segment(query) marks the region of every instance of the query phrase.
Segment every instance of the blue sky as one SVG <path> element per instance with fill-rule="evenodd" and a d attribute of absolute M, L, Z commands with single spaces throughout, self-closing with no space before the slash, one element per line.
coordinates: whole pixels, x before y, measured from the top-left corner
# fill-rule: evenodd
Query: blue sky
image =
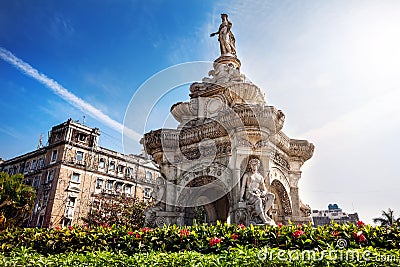
<path fill-rule="evenodd" d="M 217 38 L 209 38 L 209 34 L 217 30 L 220 22 L 220 13 L 228 13 L 233 26 L 239 58 L 242 62 L 242 71 L 265 92 L 267 103 L 283 110 L 286 115 L 284 130 L 290 138 L 307 139 L 316 145 L 314 157 L 304 165 L 300 191 L 301 197 L 315 209 L 326 208 L 329 203 L 337 203 L 347 211 L 358 211 L 363 219 L 368 222 L 382 210 L 391 207 L 400 214 L 398 190 L 400 183 L 397 155 L 400 147 L 398 138 L 400 131 L 400 107 L 397 102 L 400 96 L 400 1 L 390 1 L 157 1 L 27 1 L 0 1 L 0 47 L 8 51 L 100 112 L 100 116 L 92 115 L 45 85 L 26 75 L 4 60 L 0 60 L 0 157 L 7 159 L 35 149 L 40 135 L 70 117 L 76 120 L 86 116 L 86 125 L 101 128 L 100 145 L 120 151 L 124 150 L 118 125 L 123 123 L 126 110 L 134 93 L 151 76 L 171 66 L 185 62 L 214 60 L 219 55 Z M 161 127 L 171 105 L 176 102 L 188 99 L 188 86 L 181 86 L 161 101 L 150 127 Z M 208 73 L 199 73 L 199 80 Z"/>

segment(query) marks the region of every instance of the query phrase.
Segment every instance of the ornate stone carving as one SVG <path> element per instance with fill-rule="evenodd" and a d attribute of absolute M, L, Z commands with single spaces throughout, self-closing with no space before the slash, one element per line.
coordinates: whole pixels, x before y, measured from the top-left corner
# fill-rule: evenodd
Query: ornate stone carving
<path fill-rule="evenodd" d="M 289 153 L 291 157 L 297 157 L 305 161 L 311 158 L 313 154 L 314 150 L 314 145 L 305 140 L 299 140 L 291 139 L 290 142 L 290 149 Z"/>
<path fill-rule="evenodd" d="M 278 165 L 288 170 L 290 167 L 290 166 L 288 162 L 281 154 L 277 153 L 275 153 L 274 156 L 273 161 Z"/>

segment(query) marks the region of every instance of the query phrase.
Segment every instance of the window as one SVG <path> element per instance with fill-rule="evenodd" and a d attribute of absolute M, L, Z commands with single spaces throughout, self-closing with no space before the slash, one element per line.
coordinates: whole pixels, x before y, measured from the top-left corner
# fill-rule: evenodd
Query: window
<path fill-rule="evenodd" d="M 124 166 L 122 165 L 118 165 L 118 173 L 123 173 Z"/>
<path fill-rule="evenodd" d="M 29 170 L 30 164 L 29 160 L 25 165 L 25 169 L 24 170 L 25 172 Z"/>
<path fill-rule="evenodd" d="M 125 185 L 125 194 L 131 194 L 131 193 L 132 189 L 131 191 L 132 187 L 131 185 Z"/>
<path fill-rule="evenodd" d="M 116 191 L 118 192 L 122 192 L 122 188 L 123 184 L 119 182 L 116 184 Z"/>
<path fill-rule="evenodd" d="M 44 159 L 43 157 L 38 160 L 38 164 L 37 168 L 40 169 L 43 167 Z"/>
<path fill-rule="evenodd" d="M 52 157 L 51 158 L 51 162 L 55 162 L 57 159 L 57 153 L 58 151 L 57 150 L 53 150 Z"/>
<path fill-rule="evenodd" d="M 48 201 L 48 191 L 45 191 L 42 202 L 42 206 L 46 206 Z"/>
<path fill-rule="evenodd" d="M 68 197 L 67 202 L 67 206 L 70 207 L 75 207 L 76 199 L 76 197 Z"/>
<path fill-rule="evenodd" d="M 105 167 L 105 162 L 104 158 L 100 158 L 99 163 L 99 168 L 104 169 Z"/>
<path fill-rule="evenodd" d="M 151 189 L 149 188 L 144 188 L 143 192 L 144 198 L 150 198 L 151 196 Z"/>
<path fill-rule="evenodd" d="M 152 173 L 150 171 L 146 171 L 146 180 L 151 180 L 152 178 Z"/>
<path fill-rule="evenodd" d="M 80 181 L 80 174 L 78 173 L 73 173 L 71 179 L 71 181 L 79 183 Z"/>
<path fill-rule="evenodd" d="M 103 185 L 103 180 L 98 178 L 96 181 L 96 187 L 94 188 L 98 189 L 102 189 Z"/>
<path fill-rule="evenodd" d="M 23 162 L 20 166 L 19 171 L 19 173 L 23 173 L 24 171 L 24 165 Z"/>
<path fill-rule="evenodd" d="M 53 182 L 52 181 L 54 177 L 54 170 L 50 170 L 48 173 L 47 179 L 47 183 Z"/>
<path fill-rule="evenodd" d="M 77 135 L 78 141 L 83 142 L 85 142 L 87 135 L 83 134 L 84 133 L 80 133 Z"/>
<path fill-rule="evenodd" d="M 106 189 L 111 190 L 113 189 L 113 185 L 114 181 L 112 180 L 107 180 Z"/>
<path fill-rule="evenodd" d="M 31 170 L 35 170 L 36 168 L 37 160 L 36 159 L 32 161 Z"/>
<path fill-rule="evenodd" d="M 39 183 L 40 179 L 41 178 L 37 176 L 37 177 L 34 178 L 32 186 L 35 188 L 38 188 Z"/>
<path fill-rule="evenodd" d="M 76 156 L 76 161 L 81 162 L 83 161 L 83 158 L 84 152 L 80 151 L 77 151 Z"/>
<path fill-rule="evenodd" d="M 115 162 L 111 161 L 109 166 L 109 170 L 111 171 L 115 171 Z"/>

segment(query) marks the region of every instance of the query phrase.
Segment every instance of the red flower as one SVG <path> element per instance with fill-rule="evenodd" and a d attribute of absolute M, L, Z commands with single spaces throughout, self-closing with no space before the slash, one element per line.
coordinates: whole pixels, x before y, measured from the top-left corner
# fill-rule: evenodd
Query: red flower
<path fill-rule="evenodd" d="M 332 235 L 336 237 L 337 235 L 338 237 L 339 233 L 338 231 L 334 231 L 333 230 Z"/>
<path fill-rule="evenodd" d="M 362 231 L 357 232 L 359 233 L 353 233 L 353 238 L 355 238 L 358 242 L 363 243 L 361 242 L 366 242 L 367 240 Z"/>
<path fill-rule="evenodd" d="M 137 239 L 141 239 L 143 237 L 138 233 L 137 232 L 135 236 Z"/>
<path fill-rule="evenodd" d="M 190 231 L 187 229 L 182 229 L 178 232 L 180 232 L 180 237 L 185 237 L 189 235 L 190 235 Z"/>
<path fill-rule="evenodd" d="M 127 231 L 129 232 L 126 234 L 131 235 L 133 235 L 135 233 L 131 231 Z"/>
<path fill-rule="evenodd" d="M 246 226 L 242 224 L 239 224 L 238 227 L 242 229 L 246 228 Z"/>
<path fill-rule="evenodd" d="M 235 233 L 233 234 L 232 234 L 231 238 L 235 240 L 239 237 L 239 235 Z"/>
<path fill-rule="evenodd" d="M 53 229 L 57 230 L 61 230 L 61 227 L 59 226 L 57 226 Z"/>
<path fill-rule="evenodd" d="M 280 228 L 284 225 L 282 223 L 278 223 L 277 227 L 278 225 L 278 228 Z"/>
<path fill-rule="evenodd" d="M 74 229 L 73 226 L 69 226 L 69 228 L 68 226 L 69 230 L 73 231 L 72 230 Z"/>
<path fill-rule="evenodd" d="M 301 235 L 305 234 L 302 230 L 298 230 L 292 233 L 294 234 L 292 234 L 297 240 Z"/>
<path fill-rule="evenodd" d="M 212 238 L 211 238 L 209 243 L 211 247 L 212 246 L 216 245 L 221 242 L 221 238 L 214 237 Z"/>
<path fill-rule="evenodd" d="M 143 228 L 140 230 L 145 233 L 152 231 L 152 229 L 147 227 Z"/>
<path fill-rule="evenodd" d="M 361 242 L 366 242 L 367 241 L 366 237 L 362 234 L 358 236 L 358 240 L 361 244 Z"/>
<path fill-rule="evenodd" d="M 361 221 L 358 221 L 357 224 L 358 227 L 362 227 L 365 226 L 365 223 Z"/>

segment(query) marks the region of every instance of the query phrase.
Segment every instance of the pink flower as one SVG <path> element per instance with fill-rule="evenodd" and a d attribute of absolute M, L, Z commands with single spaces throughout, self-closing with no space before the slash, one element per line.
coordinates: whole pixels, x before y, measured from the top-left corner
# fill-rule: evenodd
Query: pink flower
<path fill-rule="evenodd" d="M 233 234 L 232 234 L 231 238 L 234 240 L 238 239 L 239 235 L 235 233 Z"/>
<path fill-rule="evenodd" d="M 190 235 L 190 231 L 187 229 L 182 229 L 178 232 L 180 232 L 180 237 L 185 237 L 189 235 Z"/>
<path fill-rule="evenodd" d="M 362 227 L 365 226 L 365 223 L 361 221 L 358 221 L 357 224 L 358 227 Z"/>
<path fill-rule="evenodd" d="M 73 226 L 69 226 L 69 228 L 68 226 L 69 230 L 72 230 L 70 231 L 74 230 Z"/>
<path fill-rule="evenodd" d="M 292 233 L 294 234 L 292 234 L 297 240 L 301 235 L 305 234 L 302 230 L 298 230 Z"/>
<path fill-rule="evenodd" d="M 239 224 L 238 227 L 242 229 L 246 228 L 246 226 L 242 224 Z"/>
<path fill-rule="evenodd" d="M 280 228 L 284 225 L 282 223 L 278 223 L 277 227 L 278 225 L 278 228 Z"/>
<path fill-rule="evenodd" d="M 212 238 L 211 238 L 209 243 L 211 247 L 212 246 L 216 245 L 221 242 L 221 238 L 214 237 Z"/>

